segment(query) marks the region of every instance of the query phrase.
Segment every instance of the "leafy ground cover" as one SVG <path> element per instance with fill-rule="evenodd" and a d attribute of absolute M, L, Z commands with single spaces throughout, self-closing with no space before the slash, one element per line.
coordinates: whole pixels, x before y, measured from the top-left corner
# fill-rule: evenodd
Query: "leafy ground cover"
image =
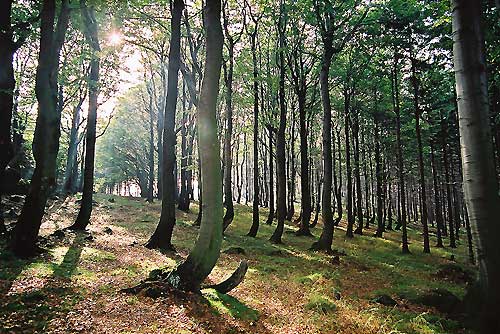
<path fill-rule="evenodd" d="M 244 254 L 223 253 L 207 284 L 221 281 L 235 269 L 241 259 L 249 261 L 249 268 L 245 281 L 228 295 L 222 295 L 211 289 L 202 290 L 202 295 L 170 293 L 154 299 L 144 295 L 130 295 L 119 291 L 137 283 L 155 268 L 172 267 L 187 254 L 196 237 L 198 228 L 192 225 L 198 210 L 195 203 L 190 213 L 178 212 L 174 238 L 177 253 L 164 253 L 143 247 L 158 222 L 160 207 L 158 202 L 150 204 L 138 199 L 98 194 L 89 233 L 53 233 L 70 224 L 76 216 L 78 205 L 76 197 L 53 201 L 41 229 L 46 252 L 31 260 L 17 260 L 6 250 L 4 241 L 0 245 L 0 333 L 420 333 L 469 333 L 460 323 L 431 307 L 424 306 L 415 301 L 420 294 L 435 288 L 445 289 L 462 298 L 465 292 L 467 281 L 441 274 L 443 269 L 452 266 L 468 272 L 465 238 L 461 237 L 458 250 L 432 248 L 432 254 L 422 254 L 420 231 L 414 225 L 409 228 L 411 255 L 400 255 L 400 232 L 388 232 L 383 239 L 373 238 L 374 229 L 366 230 L 364 236 L 346 239 L 343 224 L 335 230 L 334 247 L 340 255 L 338 260 L 329 255 L 308 250 L 314 239 L 294 236 L 292 223 L 286 226 L 283 245 L 273 245 L 267 240 L 275 227 L 262 224 L 256 239 L 245 236 L 251 224 L 251 207 L 237 204 L 235 220 L 224 236 L 223 251 L 233 247 L 243 247 Z M 373 300 L 383 294 L 393 298 L 397 305 L 385 306 Z M 261 222 L 266 220 L 267 210 L 261 209 Z M 320 232 L 321 224 L 312 231 L 317 236 Z"/>

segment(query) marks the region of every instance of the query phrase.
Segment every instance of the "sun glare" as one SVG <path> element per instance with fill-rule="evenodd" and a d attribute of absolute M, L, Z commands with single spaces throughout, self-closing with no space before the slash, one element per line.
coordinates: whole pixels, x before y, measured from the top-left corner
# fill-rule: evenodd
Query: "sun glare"
<path fill-rule="evenodd" d="M 108 37 L 108 43 L 112 46 L 116 46 L 122 43 L 123 37 L 120 32 L 112 31 Z"/>

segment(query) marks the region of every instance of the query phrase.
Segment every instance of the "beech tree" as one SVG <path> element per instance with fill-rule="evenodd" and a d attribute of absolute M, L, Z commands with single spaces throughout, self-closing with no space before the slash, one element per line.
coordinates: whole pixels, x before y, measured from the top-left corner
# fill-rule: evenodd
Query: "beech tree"
<path fill-rule="evenodd" d="M 58 88 L 57 77 L 59 66 L 59 56 L 69 22 L 69 0 L 62 0 L 56 25 L 56 0 L 44 0 L 40 17 L 41 22 L 40 47 L 37 70 L 36 89 L 36 94 L 38 102 L 38 113 L 33 143 L 33 152 L 36 164 L 29 191 L 22 209 L 21 214 L 13 231 L 10 244 L 14 253 L 20 256 L 30 256 L 36 252 L 36 243 L 46 204 L 50 192 L 55 186 L 56 159 L 59 147 L 60 127 L 60 111 L 57 106 L 58 102 L 57 96 Z"/>
<path fill-rule="evenodd" d="M 98 34 L 98 25 L 95 15 L 95 8 L 87 4 L 86 0 L 80 0 L 81 12 L 84 25 L 84 32 L 85 38 L 91 49 L 90 71 L 88 77 L 88 95 L 89 103 L 88 110 L 85 149 L 85 166 L 83 180 L 83 191 L 81 205 L 78 215 L 75 222 L 70 228 L 76 230 L 84 230 L 90 222 L 93 204 L 92 200 L 94 188 L 95 151 L 97 116 L 99 89 L 100 54 L 101 49 Z"/>
<path fill-rule="evenodd" d="M 463 168 L 463 177 L 465 198 L 469 219 L 474 231 L 475 242 L 477 249 L 477 260 L 479 264 L 479 277 L 476 283 L 476 290 L 471 293 L 474 302 L 471 311 L 475 308 L 474 313 L 478 315 L 478 324 L 481 329 L 481 333 L 492 333 L 500 330 L 500 320 L 497 315 L 496 306 L 500 301 L 500 251 L 496 239 L 499 232 L 498 218 L 500 214 L 500 200 L 497 182 L 491 182 L 495 177 L 494 159 L 491 146 L 491 131 L 488 116 L 488 102 L 487 83 L 485 69 L 484 42 L 481 24 L 481 2 L 454 0 L 452 4 L 453 40 L 453 55 L 455 72 L 457 101 L 459 116 L 461 151 Z"/>
<path fill-rule="evenodd" d="M 223 33 L 221 23 L 221 0 L 207 0 L 204 9 L 204 24 L 206 32 L 206 46 L 205 67 L 201 89 L 200 102 L 197 109 L 199 143 L 200 147 L 200 158 L 202 177 L 202 184 L 204 212 L 202 216 L 199 234 L 195 244 L 187 259 L 183 262 L 173 271 L 169 275 L 167 279 L 171 285 L 182 290 L 195 291 L 199 290 L 202 282 L 210 273 L 218 260 L 222 239 L 223 213 L 220 155 L 220 146 L 217 134 L 216 109 L 222 63 Z"/>
<path fill-rule="evenodd" d="M 181 32 L 180 28 L 182 15 L 185 3 L 181 0 L 175 0 L 173 4 L 172 11 L 171 30 L 172 30 L 169 54 L 168 79 L 163 134 L 163 165 L 162 178 L 163 184 L 162 211 L 158 225 L 154 233 L 151 237 L 146 245 L 149 248 L 161 248 L 170 250 L 174 249 L 171 242 L 173 230 L 175 223 L 175 197 L 174 188 L 176 183 L 174 173 L 175 159 L 175 145 L 176 141 L 175 132 L 175 119 L 178 90 L 178 76 L 180 65 L 180 46 Z"/>

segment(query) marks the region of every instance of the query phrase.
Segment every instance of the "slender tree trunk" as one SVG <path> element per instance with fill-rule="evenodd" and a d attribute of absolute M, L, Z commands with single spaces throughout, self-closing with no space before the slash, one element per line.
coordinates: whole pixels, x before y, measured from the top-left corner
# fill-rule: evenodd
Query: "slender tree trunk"
<path fill-rule="evenodd" d="M 167 75 L 165 69 L 165 65 L 163 56 L 160 63 L 161 89 L 160 102 L 159 104 L 157 128 L 157 138 L 158 158 L 157 181 L 157 195 L 158 199 L 162 199 L 163 195 L 163 180 L 162 176 L 163 172 L 163 139 L 164 121 L 164 117 L 166 105 L 166 97 Z"/>
<path fill-rule="evenodd" d="M 253 196 L 252 224 L 247 236 L 256 237 L 258 231 L 259 225 L 259 161 L 258 148 L 259 140 L 258 136 L 259 126 L 259 94 L 258 77 L 256 40 L 257 38 L 257 25 L 255 25 L 255 29 L 251 36 L 251 44 L 253 64 L 253 74 L 254 108 L 253 145 Z"/>
<path fill-rule="evenodd" d="M 188 172 L 188 150 L 187 146 L 188 126 L 188 111 L 186 107 L 186 94 L 185 85 L 183 82 L 182 97 L 182 113 L 181 136 L 181 188 L 179 197 L 178 202 L 178 209 L 185 212 L 189 212 L 190 205 L 189 188 L 188 181 L 189 177 Z"/>
<path fill-rule="evenodd" d="M 332 152 L 331 129 L 331 105 L 328 79 L 331 62 L 333 56 L 332 41 L 327 38 L 323 42 L 324 46 L 320 75 L 320 87 L 323 110 L 323 126 L 322 130 L 323 142 L 323 179 L 322 202 L 321 206 L 322 208 L 323 230 L 318 240 L 310 247 L 313 249 L 331 252 L 333 239 L 334 227 L 333 215 L 331 203 L 332 185 Z"/>
<path fill-rule="evenodd" d="M 301 176 L 300 174 L 301 182 L 301 220 L 299 230 L 295 233 L 298 235 L 312 235 L 309 228 L 309 224 L 311 217 L 311 196 L 309 174 L 309 169 L 308 146 L 306 122 L 305 90 L 304 94 L 298 97 L 299 111 L 300 141 L 300 160 Z"/>
<path fill-rule="evenodd" d="M 60 51 L 64 41 L 66 32 L 69 22 L 69 13 L 68 0 L 64 0 L 61 5 L 58 22 L 54 33 L 54 28 L 56 5 L 54 0 L 44 0 L 41 12 L 40 46 L 35 87 L 35 91 L 38 102 L 38 112 L 33 142 L 33 153 L 36 164 L 29 190 L 18 221 L 14 229 L 10 244 L 14 253 L 19 256 L 32 256 L 36 251 L 36 241 L 44 212 L 49 190 L 55 186 L 57 157 L 59 147 L 60 127 L 60 120 L 61 116 L 58 112 L 57 103 L 57 83 Z"/>
<path fill-rule="evenodd" d="M 361 177 L 360 163 L 359 130 L 359 117 L 357 109 L 354 114 L 354 123 L 353 134 L 355 142 L 354 153 L 355 174 L 356 190 L 356 207 L 358 223 L 359 224 L 354 233 L 362 235 L 363 233 L 363 221 L 362 200 Z"/>
<path fill-rule="evenodd" d="M 178 76 L 180 65 L 180 57 L 181 19 L 184 6 L 183 0 L 174 0 L 172 9 L 171 30 L 168 70 L 168 77 L 166 103 L 164 118 L 163 141 L 163 167 L 162 176 L 163 186 L 162 207 L 160 220 L 155 231 L 145 246 L 151 248 L 158 248 L 170 250 L 174 250 L 171 242 L 173 230 L 176 221 L 175 216 L 175 195 L 174 190 L 176 186 L 176 180 L 174 172 L 176 163 L 175 154 L 175 145 L 176 141 L 175 128 L 175 118 L 178 93 Z"/>
<path fill-rule="evenodd" d="M 446 120 L 442 120 L 441 126 L 442 132 L 442 139 L 443 159 L 443 163 L 445 170 L 446 195 L 447 201 L 447 217 L 449 229 L 449 242 L 450 242 L 449 246 L 452 248 L 456 248 L 455 234 L 454 229 L 453 223 L 452 204 L 451 183 L 449 169 L 448 152 L 446 140 L 447 134 L 447 125 L 445 124 Z"/>
<path fill-rule="evenodd" d="M 148 109 L 149 117 L 149 141 L 148 164 L 149 162 L 148 169 L 148 188 L 147 201 L 151 203 L 153 202 L 154 189 L 154 120 L 153 97 L 153 93 L 151 90 L 149 93 L 149 111 Z"/>
<path fill-rule="evenodd" d="M 334 222 L 334 226 L 338 226 L 341 220 L 343 215 L 342 198 L 342 152 L 340 142 L 340 130 L 339 130 L 336 137 L 337 141 L 337 148 L 339 165 L 338 180 L 339 180 L 338 184 L 338 188 L 335 189 L 336 202 L 337 206 L 337 217 Z M 333 145 L 335 145 L 335 141 L 334 140 Z M 332 157 L 333 159 L 333 154 Z"/>
<path fill-rule="evenodd" d="M 375 145 L 376 179 L 376 187 L 377 209 L 376 213 L 377 219 L 377 228 L 375 236 L 378 237 L 383 237 L 383 233 L 385 229 L 383 219 L 383 200 L 382 179 L 382 172 L 380 146 L 380 133 L 378 116 L 376 114 L 374 119 L 375 127 L 375 139 L 374 137 Z"/>
<path fill-rule="evenodd" d="M 437 242 L 436 247 L 441 248 L 443 247 L 442 238 L 442 233 L 443 219 L 441 210 L 441 206 L 439 193 L 438 180 L 435 157 L 434 142 L 432 139 L 430 144 L 431 152 L 431 161 L 433 180 L 435 208 L 435 217 L 437 228 Z"/>
<path fill-rule="evenodd" d="M 288 163 L 289 167 L 289 201 L 287 213 L 286 220 L 291 221 L 295 213 L 295 205 L 294 207 L 295 199 L 295 184 L 296 174 L 294 153 L 295 151 L 295 114 L 293 111 L 292 116 L 292 126 L 290 140 L 290 146 Z"/>
<path fill-rule="evenodd" d="M 370 226 L 369 222 L 370 214 L 369 193 L 369 183 L 367 169 L 367 165 L 366 161 L 367 161 L 366 149 L 365 138 L 365 134 L 366 130 L 364 129 L 363 129 L 362 134 L 362 142 L 361 144 L 363 148 L 362 152 L 363 166 L 364 188 L 365 186 L 365 215 L 366 219 L 365 224 L 365 228 L 369 228 Z"/>
<path fill-rule="evenodd" d="M 393 92 L 393 105 L 396 116 L 396 126 L 397 148 L 397 156 L 398 174 L 400 191 L 401 211 L 402 240 L 402 253 L 406 254 L 410 253 L 408 245 L 407 228 L 406 196 L 404 177 L 404 171 L 403 156 L 401 138 L 401 123 L 399 99 L 398 69 L 398 55 L 395 53 L 393 69 L 393 82 L 392 86 Z"/>
<path fill-rule="evenodd" d="M 274 178 L 273 159 L 274 161 L 273 152 L 273 130 L 271 126 L 272 125 L 268 125 L 269 148 L 269 214 L 267 219 L 266 224 L 271 225 L 273 221 L 275 213 L 275 209 L 274 182 Z"/>
<path fill-rule="evenodd" d="M 77 105 L 73 108 L 72 122 L 72 126 L 70 132 L 70 136 L 69 140 L 67 156 L 65 174 L 63 184 L 63 189 L 64 193 L 69 194 L 75 193 L 76 189 L 76 183 L 74 170 L 77 163 L 78 143 L 78 130 L 80 123 L 80 117 L 81 107 L 84 101 L 85 95 L 83 95 L 79 100 Z"/>
<path fill-rule="evenodd" d="M 479 278 L 476 285 L 475 293 L 468 294 L 476 297 L 470 307 L 477 312 L 481 333 L 491 333 L 500 332 L 500 317 L 498 317 L 498 306 L 500 302 L 500 249 L 497 238 L 500 233 L 500 226 L 497 221 L 500 216 L 500 201 L 497 182 L 492 182 L 495 178 L 495 174 L 491 143 L 491 132 L 488 116 L 488 98 L 484 49 L 484 43 L 481 27 L 481 1 L 452 0 L 452 6 L 453 14 L 452 18 L 453 26 L 453 50 L 458 108 L 461 151 L 463 170 L 463 186 L 470 224 L 474 231 L 475 244 L 478 250 L 476 254 L 479 266 Z"/>
<path fill-rule="evenodd" d="M 89 223 L 92 211 L 95 159 L 95 149 L 96 135 L 97 115 L 99 88 L 100 50 L 98 35 L 98 27 L 95 15 L 95 8 L 87 6 L 86 0 L 81 0 L 80 3 L 82 7 L 81 11 L 84 23 L 85 37 L 92 50 L 92 57 L 90 62 L 89 85 L 88 89 L 89 99 L 89 103 L 87 121 L 86 144 L 85 159 L 84 180 L 81 206 L 75 222 L 70 228 L 76 230 L 85 230 Z"/>
<path fill-rule="evenodd" d="M 345 142 L 346 164 L 347 198 L 347 221 L 346 236 L 350 238 L 354 237 L 353 230 L 354 220 L 355 220 L 353 212 L 353 196 L 352 177 L 351 160 L 350 153 L 351 149 L 350 134 L 349 130 L 350 126 L 350 94 L 347 90 L 347 88 L 344 88 L 344 128 Z"/>
<path fill-rule="evenodd" d="M 220 22 L 221 4 L 220 0 L 207 0 L 204 11 L 206 38 L 206 56 L 200 101 L 198 108 L 198 119 L 200 126 L 198 130 L 199 136 L 200 154 L 202 173 L 202 187 L 205 209 L 202 217 L 199 234 L 195 244 L 187 259 L 182 263 L 169 275 L 168 280 L 174 287 L 184 290 L 193 291 L 198 291 L 203 280 L 210 274 L 218 259 L 221 247 L 223 222 L 222 181 L 220 157 L 220 148 L 217 130 L 216 110 L 219 87 L 219 81 L 222 63 L 223 34 Z"/>
<path fill-rule="evenodd" d="M 424 168 L 423 151 L 423 147 L 421 135 L 421 130 L 420 123 L 421 113 L 419 103 L 419 85 L 418 80 L 416 74 L 416 60 L 412 57 L 412 82 L 414 93 L 414 104 L 416 135 L 418 147 L 418 165 L 420 182 L 421 204 L 420 208 L 421 214 L 421 221 L 423 228 L 423 234 L 424 242 L 423 253 L 430 253 L 430 249 L 428 229 L 427 204 L 425 176 Z"/>
<path fill-rule="evenodd" d="M 234 65 L 234 43 L 231 37 L 230 39 L 228 30 L 226 16 L 224 16 L 224 26 L 226 30 L 227 39 L 229 40 L 228 47 L 229 54 L 227 72 L 225 80 L 226 92 L 225 103 L 226 101 L 226 131 L 224 141 L 224 203 L 226 210 L 223 221 L 223 230 L 225 231 L 234 219 L 234 213 L 232 189 L 232 167 L 233 169 L 232 157 L 231 142 L 233 138 L 233 109 L 232 102 L 233 86 L 232 88 Z"/>
<path fill-rule="evenodd" d="M 281 243 L 281 240 L 284 228 L 284 221 L 286 217 L 286 177 L 285 140 L 286 118 L 285 84 L 285 61 L 284 57 L 285 37 L 285 29 L 286 25 L 285 18 L 285 6 L 282 1 L 280 4 L 280 12 L 278 28 L 279 40 L 279 96 L 280 113 L 279 126 L 277 134 L 276 146 L 277 166 L 276 165 L 277 173 L 277 226 L 269 240 L 273 243 Z"/>

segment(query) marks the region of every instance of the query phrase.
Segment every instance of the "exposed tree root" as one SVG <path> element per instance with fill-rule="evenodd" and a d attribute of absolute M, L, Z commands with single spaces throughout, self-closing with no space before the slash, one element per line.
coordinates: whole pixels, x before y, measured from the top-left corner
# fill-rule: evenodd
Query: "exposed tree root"
<path fill-rule="evenodd" d="M 179 293 L 182 289 L 177 288 L 182 285 L 177 282 L 173 282 L 173 278 L 171 274 L 176 272 L 172 270 L 156 269 L 151 271 L 148 278 L 142 281 L 138 284 L 132 287 L 121 289 L 120 292 L 132 294 L 142 294 L 149 297 L 156 298 L 173 293 Z M 242 260 L 237 268 L 229 278 L 219 284 L 207 286 L 202 288 L 212 288 L 221 293 L 227 293 L 239 285 L 243 280 L 248 268 L 248 263 L 246 260 Z"/>
<path fill-rule="evenodd" d="M 246 260 L 242 260 L 237 268 L 229 278 L 222 282 L 218 284 L 205 287 L 206 288 L 212 288 L 221 293 L 225 294 L 229 292 L 238 286 L 243 280 L 246 273 L 248 269 L 248 264 Z"/>

